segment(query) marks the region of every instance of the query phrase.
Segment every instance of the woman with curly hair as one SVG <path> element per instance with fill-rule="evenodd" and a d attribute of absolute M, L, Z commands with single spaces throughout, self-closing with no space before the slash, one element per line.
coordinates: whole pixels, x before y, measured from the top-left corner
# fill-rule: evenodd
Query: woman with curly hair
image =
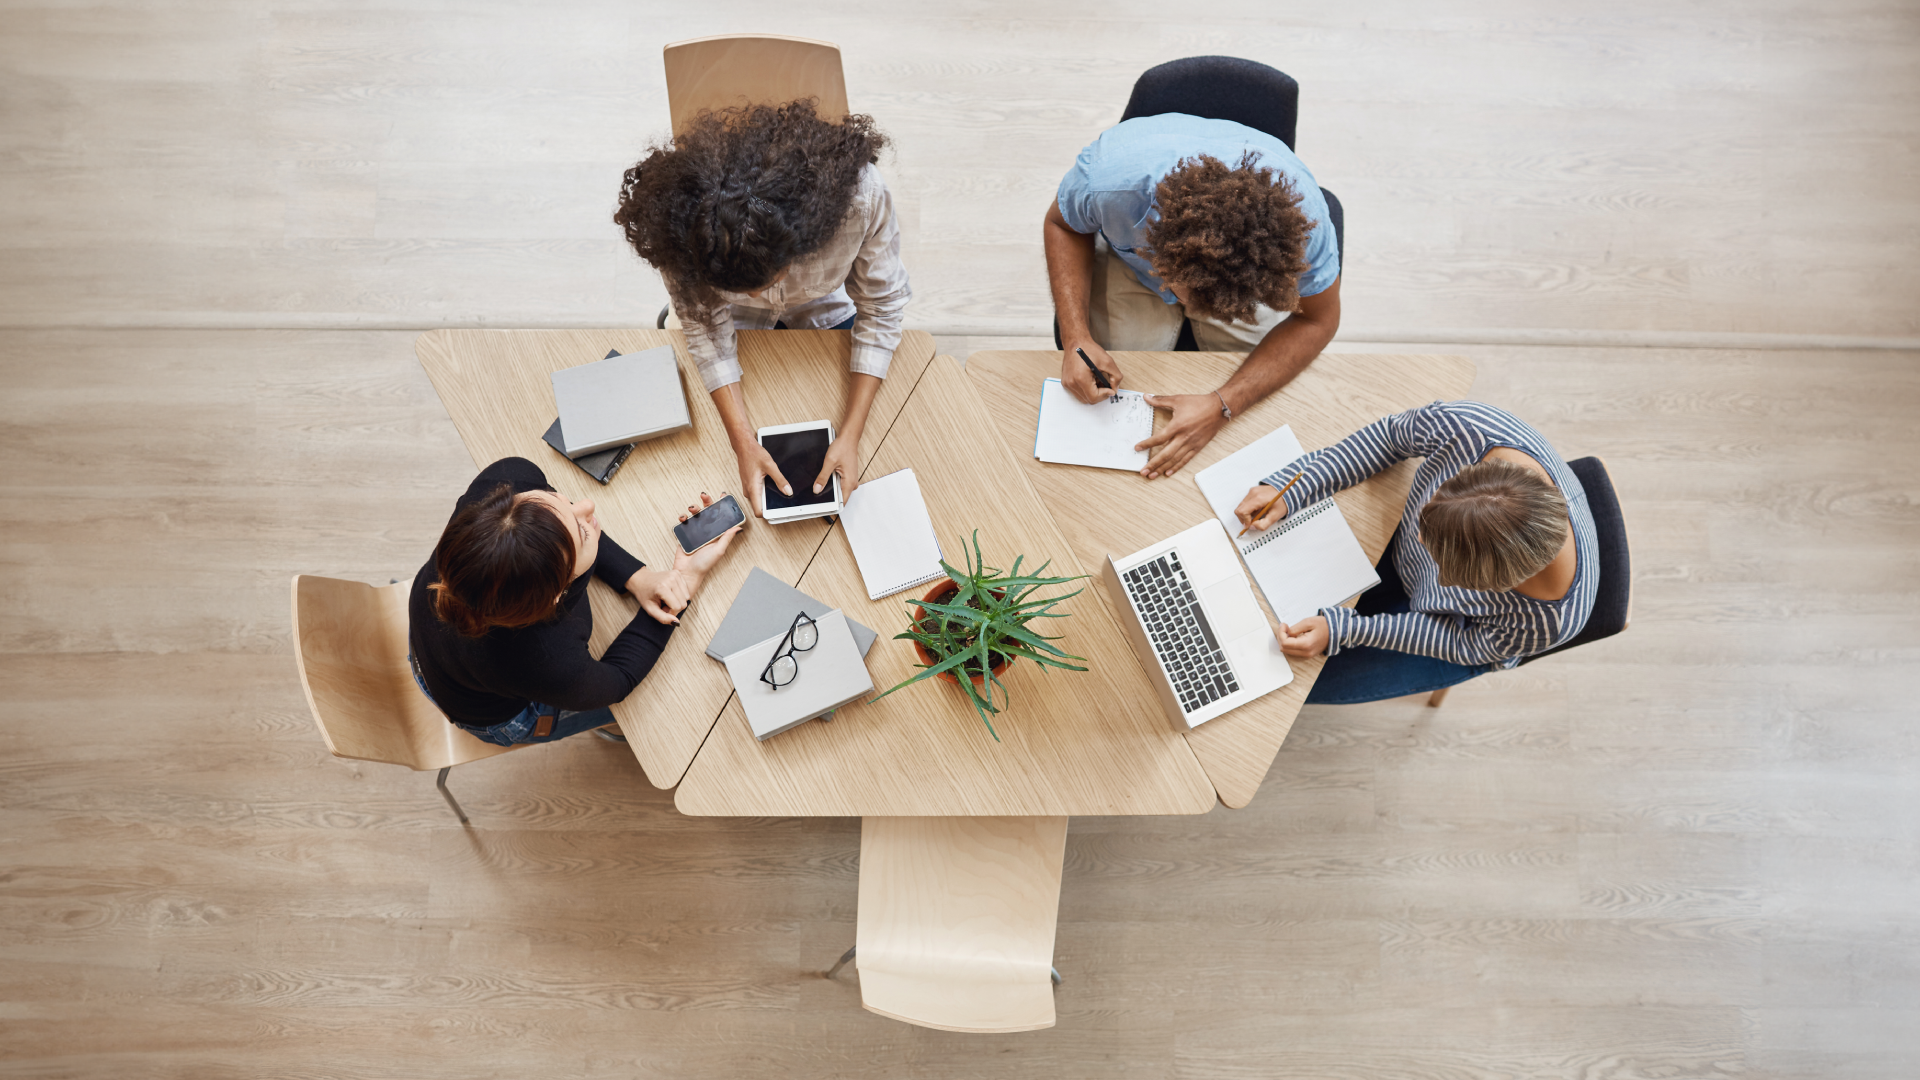
<path fill-rule="evenodd" d="M 759 105 L 701 114 L 673 139 L 625 172 L 616 219 L 635 251 L 661 273 L 707 390 L 716 404 L 737 457 L 743 490 L 753 494 L 754 511 L 763 515 L 762 477 L 792 496 L 792 483 L 810 483 L 817 494 L 837 472 L 845 495 L 857 487 L 858 447 L 872 403 L 901 337 L 903 311 L 911 295 L 890 194 L 874 163 L 887 141 L 868 116 L 852 114 L 836 122 L 822 119 L 809 100 L 780 105 Z M 819 476 L 786 478 L 757 440 L 742 388 L 735 329 L 852 329 L 850 383 L 845 410 Z"/>
<path fill-rule="evenodd" d="M 1075 351 L 1081 350 L 1119 386 L 1125 376 L 1107 349 L 1172 351 L 1187 319 L 1201 350 L 1251 352 L 1232 377 L 1214 392 L 1194 395 L 1149 395 L 1151 405 L 1172 412 L 1166 429 L 1139 447 L 1159 450 L 1141 473 L 1149 479 L 1179 471 L 1228 420 L 1293 379 L 1320 353 L 1338 328 L 1340 259 L 1328 206 L 1311 174 L 1279 138 L 1231 121 L 1168 113 L 1126 120 L 1087 145 L 1062 181 L 1042 231 L 1063 352 L 1062 381 L 1081 401 L 1094 402 L 1103 395 Z"/>

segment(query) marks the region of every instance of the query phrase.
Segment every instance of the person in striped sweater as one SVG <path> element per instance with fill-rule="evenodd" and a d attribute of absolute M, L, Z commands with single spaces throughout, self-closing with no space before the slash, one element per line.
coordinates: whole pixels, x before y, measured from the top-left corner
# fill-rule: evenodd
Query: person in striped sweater
<path fill-rule="evenodd" d="M 1441 401 L 1377 420 L 1330 447 L 1305 454 L 1252 488 L 1236 511 L 1242 522 L 1260 531 L 1407 458 L 1425 458 L 1416 472 L 1403 517 L 1377 569 L 1382 582 L 1362 595 L 1354 608 L 1331 607 L 1278 631 L 1283 651 L 1289 656 L 1329 658 L 1307 699 L 1308 703 L 1351 704 L 1437 690 L 1552 648 L 1580 632 L 1593 608 L 1599 573 L 1596 531 L 1580 482 L 1545 438 L 1523 421 L 1489 404 Z M 1286 497 L 1263 516 L 1255 517 L 1283 489 Z"/>

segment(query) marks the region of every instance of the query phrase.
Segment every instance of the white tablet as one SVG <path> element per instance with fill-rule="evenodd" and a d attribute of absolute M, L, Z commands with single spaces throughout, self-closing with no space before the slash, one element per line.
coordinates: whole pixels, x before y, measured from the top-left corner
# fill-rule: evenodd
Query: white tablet
<path fill-rule="evenodd" d="M 756 434 L 760 444 L 770 455 L 795 493 L 791 496 L 784 495 L 770 479 L 764 480 L 761 495 L 765 519 L 771 524 L 838 514 L 842 508 L 839 478 L 837 474 L 830 478 L 830 483 L 816 495 L 812 489 L 834 437 L 834 426 L 826 420 L 759 428 Z"/>

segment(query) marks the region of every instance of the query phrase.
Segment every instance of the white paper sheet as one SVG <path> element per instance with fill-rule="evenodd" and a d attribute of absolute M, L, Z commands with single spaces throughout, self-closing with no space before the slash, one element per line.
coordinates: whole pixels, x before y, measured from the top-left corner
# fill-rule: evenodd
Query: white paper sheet
<path fill-rule="evenodd" d="M 1058 379 L 1044 381 L 1033 456 L 1045 462 L 1139 471 L 1146 466 L 1150 453 L 1133 447 L 1153 434 L 1153 410 L 1141 392 L 1121 390 L 1112 399 L 1089 405 L 1077 400 Z"/>
<path fill-rule="evenodd" d="M 1235 540 L 1235 546 L 1276 617 L 1290 624 L 1315 614 L 1320 608 L 1335 606 L 1378 583 L 1378 578 L 1336 503 L 1330 497 L 1290 514 L 1270 530 L 1237 536 L 1242 527 L 1233 511 L 1251 488 L 1304 452 L 1289 426 L 1283 426 L 1201 472 L 1195 478 L 1214 513 Z"/>
<path fill-rule="evenodd" d="M 847 501 L 839 518 L 871 599 L 878 599 L 945 576 L 939 565 L 942 555 L 923 496 L 913 471 L 910 467 L 861 484 Z"/>

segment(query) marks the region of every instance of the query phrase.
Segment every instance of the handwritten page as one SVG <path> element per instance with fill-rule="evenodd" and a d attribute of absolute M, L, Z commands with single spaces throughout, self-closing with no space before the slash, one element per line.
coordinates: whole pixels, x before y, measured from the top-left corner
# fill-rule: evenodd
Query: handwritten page
<path fill-rule="evenodd" d="M 1033 456 L 1044 462 L 1138 471 L 1146 466 L 1150 453 L 1133 447 L 1153 434 L 1153 410 L 1141 392 L 1120 390 L 1111 399 L 1090 405 L 1078 401 L 1057 378 L 1044 381 Z"/>

